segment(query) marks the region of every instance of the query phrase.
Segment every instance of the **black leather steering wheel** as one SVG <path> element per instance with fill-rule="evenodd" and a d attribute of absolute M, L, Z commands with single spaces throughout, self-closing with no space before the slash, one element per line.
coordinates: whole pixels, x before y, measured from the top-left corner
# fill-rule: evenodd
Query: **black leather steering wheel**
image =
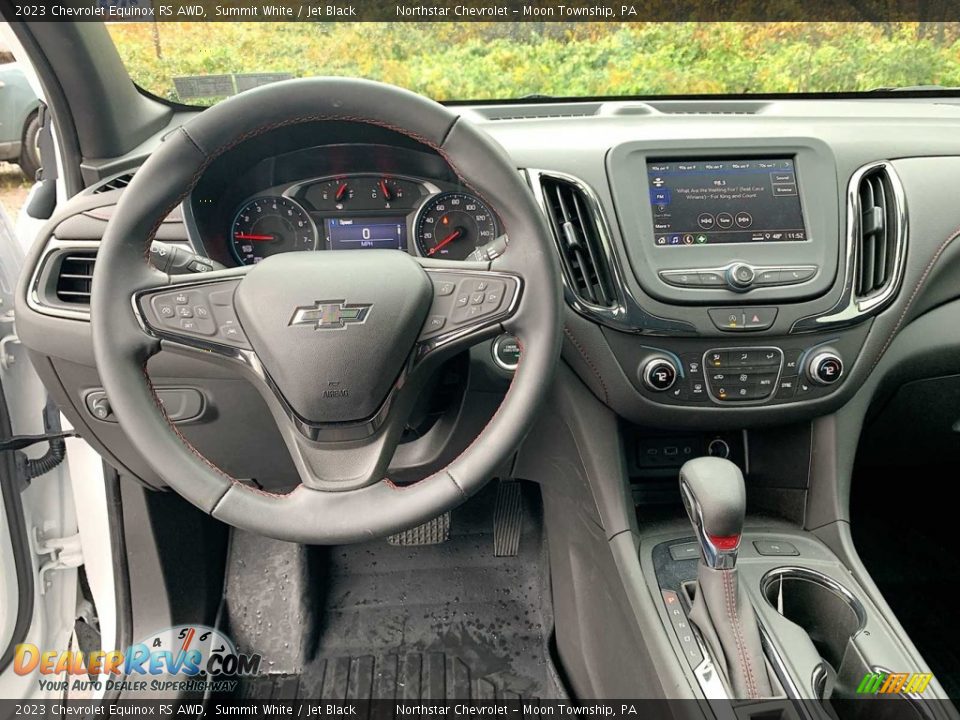
<path fill-rule="evenodd" d="M 416 525 L 453 507 L 478 490 L 523 439 L 544 399 L 559 355 L 561 297 L 558 262 L 549 231 L 531 193 L 505 153 L 486 135 L 445 107 L 397 87 L 357 79 L 315 78 L 278 83 L 234 97 L 208 109 L 168 136 L 138 171 L 119 203 L 100 246 L 93 284 L 91 312 L 95 355 L 102 382 L 123 431 L 165 482 L 193 504 L 230 525 L 286 541 L 333 544 L 384 536 Z M 254 266 L 198 275 L 166 276 L 149 263 L 149 246 L 162 220 L 189 194 L 211 162 L 240 144 L 282 127 L 330 121 L 350 122 L 393 130 L 441 154 L 463 183 L 496 210 L 508 239 L 507 251 L 491 262 L 433 262 L 388 249 L 277 254 Z M 166 416 L 145 368 L 148 359 L 162 348 L 240 367 L 260 391 L 279 426 L 302 482 L 288 494 L 267 493 L 230 477 L 193 447 Z M 415 483 L 399 487 L 384 476 L 411 408 L 428 375 L 450 355 L 506 330 L 520 338 L 523 357 L 500 407 L 478 438 L 446 468 Z M 461 309 L 454 300 L 465 292 L 483 294 L 483 302 Z M 179 317 L 181 305 L 196 313 L 190 321 Z"/>

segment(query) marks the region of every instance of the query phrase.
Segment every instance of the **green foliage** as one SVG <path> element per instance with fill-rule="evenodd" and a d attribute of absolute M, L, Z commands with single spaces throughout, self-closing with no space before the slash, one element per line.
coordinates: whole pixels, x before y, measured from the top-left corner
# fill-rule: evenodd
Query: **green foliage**
<path fill-rule="evenodd" d="M 172 77 L 226 73 L 287 72 L 297 76 L 337 75 L 363 77 L 394 83 L 439 100 L 510 98 L 531 94 L 566 96 L 669 95 L 673 94 L 837 92 L 861 91 L 881 87 L 932 84 L 960 87 L 960 30 L 955 23 L 933 27 L 911 23 L 235 23 L 125 23 L 108 26 L 134 81 L 154 94 L 177 100 Z"/>

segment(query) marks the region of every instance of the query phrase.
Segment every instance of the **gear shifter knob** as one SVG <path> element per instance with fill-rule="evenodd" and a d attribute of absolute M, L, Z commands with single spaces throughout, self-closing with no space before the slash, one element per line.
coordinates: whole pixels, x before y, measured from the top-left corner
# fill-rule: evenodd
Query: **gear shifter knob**
<path fill-rule="evenodd" d="M 715 457 L 700 457 L 685 463 L 680 470 L 680 489 L 685 508 L 699 540 L 703 560 L 708 567 L 715 569 L 730 569 L 735 567 L 745 513 L 745 495 L 744 480 L 739 468 L 731 461 Z"/>

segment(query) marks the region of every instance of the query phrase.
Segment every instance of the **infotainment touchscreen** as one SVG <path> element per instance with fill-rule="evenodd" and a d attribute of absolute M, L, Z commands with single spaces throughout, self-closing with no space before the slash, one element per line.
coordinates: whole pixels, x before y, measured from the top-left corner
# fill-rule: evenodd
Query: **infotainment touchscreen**
<path fill-rule="evenodd" d="M 807 240 L 797 183 L 794 160 L 790 158 L 773 159 L 651 160 L 647 162 L 648 180 L 654 227 L 654 243 L 659 246 L 679 246 L 730 243 L 759 243 Z"/>

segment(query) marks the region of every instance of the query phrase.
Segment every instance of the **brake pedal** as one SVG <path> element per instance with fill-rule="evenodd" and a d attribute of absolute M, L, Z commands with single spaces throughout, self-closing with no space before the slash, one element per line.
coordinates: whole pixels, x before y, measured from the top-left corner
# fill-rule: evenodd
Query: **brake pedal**
<path fill-rule="evenodd" d="M 414 528 L 387 537 L 388 544 L 399 546 L 411 546 L 434 545 L 444 543 L 449 539 L 450 521 L 450 511 L 445 513 Z"/>
<path fill-rule="evenodd" d="M 494 556 L 499 557 L 513 557 L 518 554 L 522 527 L 522 499 L 520 482 L 515 481 L 499 481 L 498 486 L 494 522 Z"/>

